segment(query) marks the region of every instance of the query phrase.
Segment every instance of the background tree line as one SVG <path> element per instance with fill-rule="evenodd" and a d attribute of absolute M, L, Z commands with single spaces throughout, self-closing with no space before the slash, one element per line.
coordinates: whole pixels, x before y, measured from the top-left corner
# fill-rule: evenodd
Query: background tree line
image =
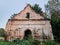
<path fill-rule="evenodd" d="M 53 32 L 54 38 L 56 41 L 60 41 L 60 0 L 49 0 L 47 4 L 45 6 L 47 16 L 51 15 L 50 16 L 52 17 L 50 17 L 51 21 L 52 30 Z"/>

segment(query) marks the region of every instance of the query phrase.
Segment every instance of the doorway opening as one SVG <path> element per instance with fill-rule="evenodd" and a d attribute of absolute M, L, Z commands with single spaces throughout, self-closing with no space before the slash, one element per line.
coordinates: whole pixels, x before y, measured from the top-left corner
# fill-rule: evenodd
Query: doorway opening
<path fill-rule="evenodd" d="M 24 33 L 24 39 L 27 40 L 32 37 L 32 33 L 28 28 Z"/>

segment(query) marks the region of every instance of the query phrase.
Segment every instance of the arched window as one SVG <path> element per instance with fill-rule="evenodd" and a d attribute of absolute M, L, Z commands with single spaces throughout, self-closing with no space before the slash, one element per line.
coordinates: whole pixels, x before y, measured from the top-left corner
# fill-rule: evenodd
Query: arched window
<path fill-rule="evenodd" d="M 26 13 L 26 18 L 29 19 L 30 17 L 30 13 L 28 13 L 30 12 Z"/>

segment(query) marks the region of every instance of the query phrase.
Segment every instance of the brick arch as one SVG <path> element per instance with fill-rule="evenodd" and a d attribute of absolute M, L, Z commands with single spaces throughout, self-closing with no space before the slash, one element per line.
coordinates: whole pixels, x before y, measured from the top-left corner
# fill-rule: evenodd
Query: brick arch
<path fill-rule="evenodd" d="M 26 29 L 24 32 L 24 39 L 28 39 L 30 37 L 28 36 L 32 36 L 32 31 L 30 29 Z"/>

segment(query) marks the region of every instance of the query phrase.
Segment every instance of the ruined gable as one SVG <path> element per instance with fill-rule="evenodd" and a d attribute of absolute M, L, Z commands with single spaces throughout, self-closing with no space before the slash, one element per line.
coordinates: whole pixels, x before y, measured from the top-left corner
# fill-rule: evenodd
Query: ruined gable
<path fill-rule="evenodd" d="M 17 19 L 28 19 L 26 18 L 27 14 L 28 12 L 29 14 L 29 19 L 44 19 L 44 17 L 39 14 L 38 14 L 33 10 L 29 4 L 25 7 L 25 8 L 14 17 L 12 18 Z"/>

